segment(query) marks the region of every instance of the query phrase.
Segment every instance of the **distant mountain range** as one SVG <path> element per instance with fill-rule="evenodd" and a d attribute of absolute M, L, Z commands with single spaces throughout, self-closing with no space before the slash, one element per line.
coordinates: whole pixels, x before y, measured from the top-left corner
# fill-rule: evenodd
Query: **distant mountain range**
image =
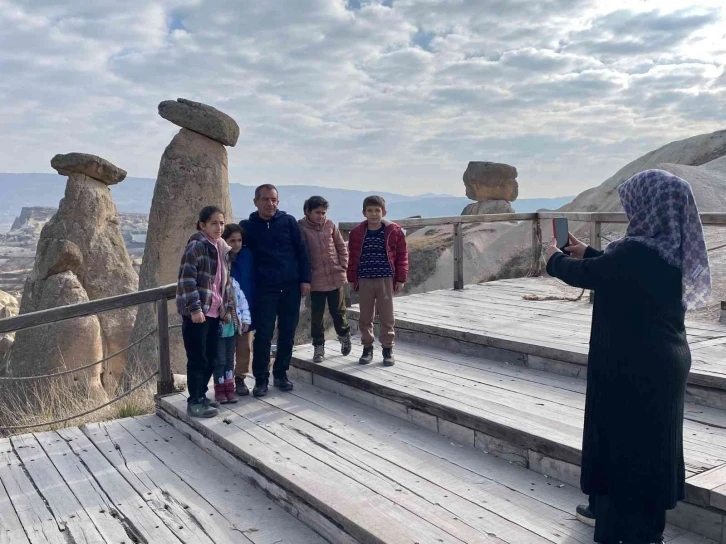
<path fill-rule="evenodd" d="M 9 225 L 20 212 L 22 207 L 33 206 L 57 207 L 59 201 L 63 196 L 66 178 L 55 174 L 22 174 L 0 173 L 0 225 Z M 363 198 L 372 193 L 361 191 L 324 187 L 297 185 L 279 185 L 281 208 L 299 218 L 302 214 L 303 201 L 313 195 L 323 195 L 330 203 L 329 216 L 336 221 L 354 221 L 362 218 L 361 209 Z M 470 200 L 464 197 L 430 194 L 411 196 L 382 192 L 377 192 L 386 199 L 389 218 L 397 219 L 418 215 L 426 217 L 459 215 Z M 133 213 L 149 213 L 155 180 L 146 178 L 128 178 L 111 188 L 113 197 L 119 211 Z M 230 194 L 235 218 L 245 217 L 254 210 L 253 200 L 255 187 L 230 183 Z M 531 212 L 542 208 L 555 209 L 571 201 L 573 196 L 548 199 L 522 199 L 511 203 L 516 212 Z"/>

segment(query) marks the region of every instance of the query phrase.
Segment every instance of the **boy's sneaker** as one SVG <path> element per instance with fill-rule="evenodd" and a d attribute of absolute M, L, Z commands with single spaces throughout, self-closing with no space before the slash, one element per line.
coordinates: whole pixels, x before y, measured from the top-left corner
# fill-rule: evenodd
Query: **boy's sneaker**
<path fill-rule="evenodd" d="M 219 413 L 217 409 L 206 404 L 202 402 L 202 403 L 191 404 L 187 404 L 187 414 L 192 417 L 203 418 L 210 418 L 215 416 Z"/>
<path fill-rule="evenodd" d="M 576 518 L 580 521 L 584 523 L 589 526 L 594 527 L 596 519 L 595 515 L 589 507 L 589 505 L 578 505 L 576 508 Z"/>
<path fill-rule="evenodd" d="M 257 379 L 254 387 L 252 392 L 254 397 L 260 397 L 265 396 L 268 392 L 268 380 Z"/>
<path fill-rule="evenodd" d="M 373 359 L 373 346 L 364 346 L 362 355 L 359 360 L 359 364 L 364 365 L 370 364 Z"/>
<path fill-rule="evenodd" d="M 314 351 L 313 362 L 316 363 L 322 363 L 324 359 L 325 352 L 325 348 L 324 344 L 320 344 L 322 345 L 315 345 L 314 347 Z"/>
<path fill-rule="evenodd" d="M 248 396 L 250 393 L 249 389 L 244 380 L 245 379 L 236 375 L 234 379 L 235 383 L 235 387 L 237 396 Z"/>
<path fill-rule="evenodd" d="M 224 384 L 214 384 L 215 397 L 215 401 L 220 404 L 225 404 L 229 401 L 227 399 L 226 388 Z"/>
<path fill-rule="evenodd" d="M 274 386 L 284 392 L 291 391 L 294 387 L 292 382 L 290 382 L 286 375 L 279 378 L 274 378 L 274 383 L 273 381 Z"/>
<path fill-rule="evenodd" d="M 345 356 L 349 355 L 352 349 L 351 338 L 350 332 L 346 333 L 348 334 L 342 336 L 338 336 L 338 340 L 340 341 L 341 345 L 341 355 Z"/>
<path fill-rule="evenodd" d="M 394 355 L 393 357 L 392 347 L 385 347 L 382 349 L 383 361 L 383 366 L 393 366 L 395 362 Z"/>

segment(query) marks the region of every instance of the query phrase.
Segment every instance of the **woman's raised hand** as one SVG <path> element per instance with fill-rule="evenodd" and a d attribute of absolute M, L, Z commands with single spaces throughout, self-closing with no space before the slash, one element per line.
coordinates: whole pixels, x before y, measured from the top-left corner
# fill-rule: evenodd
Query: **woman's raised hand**
<path fill-rule="evenodd" d="M 585 252 L 587 248 L 587 245 L 580 241 L 575 236 L 570 233 L 568 233 L 569 238 L 567 247 L 565 247 L 565 251 L 569 253 L 573 257 L 579 259 L 583 259 Z"/>
<path fill-rule="evenodd" d="M 545 254 L 545 258 L 547 262 L 549 261 L 551 257 L 557 253 L 561 253 L 561 251 L 557 246 L 556 238 L 552 237 L 550 245 L 547 248 Z"/>

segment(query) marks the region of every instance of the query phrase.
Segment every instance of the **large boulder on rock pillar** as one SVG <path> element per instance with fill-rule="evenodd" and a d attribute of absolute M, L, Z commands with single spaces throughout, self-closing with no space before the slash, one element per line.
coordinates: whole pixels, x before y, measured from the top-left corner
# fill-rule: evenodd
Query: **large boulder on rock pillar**
<path fill-rule="evenodd" d="M 61 371 L 80 367 L 100 360 L 105 352 L 101 336 L 101 325 L 97 316 L 89 316 L 18 331 L 6 365 L 6 376 L 37 376 L 56 373 Z M 78 277 L 73 272 L 67 271 L 46 278 L 29 281 L 23 296 L 20 312 L 25 313 L 87 302 L 89 298 Z M 106 397 L 101 381 L 102 368 L 98 365 L 86 370 L 80 371 L 69 379 L 80 389 L 79 394 L 87 394 L 100 401 Z M 24 382 L 37 386 L 39 382 Z"/>
<path fill-rule="evenodd" d="M 108 185 L 116 184 L 125 179 L 127 172 L 108 161 L 100 157 L 89 154 L 72 152 L 67 154 L 59 154 L 53 157 L 50 165 L 62 175 L 70 175 L 76 173 L 82 174 L 102 182 Z"/>
<path fill-rule="evenodd" d="M 78 153 L 71 156 L 55 156 L 53 162 L 60 172 L 70 172 L 64 196 L 55 215 L 43 226 L 38 243 L 34 268 L 29 277 L 21 304 L 21 314 L 68 304 L 63 297 L 54 304 L 51 297 L 56 290 L 46 291 L 45 282 L 57 282 L 56 275 L 71 273 L 89 301 L 136 292 L 138 279 L 122 237 L 117 210 L 112 199 L 107 174 L 119 169 L 106 160 L 96 157 L 90 162 L 103 166 L 103 175 L 92 169 L 88 171 L 107 179 L 103 181 L 73 170 L 83 165 Z M 135 318 L 135 307 L 98 314 L 98 338 L 89 345 L 101 345 L 101 358 L 120 351 L 129 345 Z M 33 352 L 32 344 L 36 344 L 41 332 L 37 329 L 30 329 L 26 333 L 17 335 L 16 342 L 7 362 L 8 371 L 12 373 L 26 365 L 25 355 Z M 109 392 L 114 389 L 123 372 L 126 360 L 125 355 L 118 355 L 101 365 L 100 379 Z M 49 368 L 63 366 L 62 352 L 56 351 L 38 359 Z M 48 325 L 49 330 L 57 326 L 66 331 L 70 330 L 67 325 Z M 38 301 L 39 293 L 44 293 L 41 306 Z M 93 361 L 83 360 L 84 365 Z"/>
<path fill-rule="evenodd" d="M 175 101 L 170 100 L 161 102 L 157 108 L 160 116 L 179 126 L 206 136 L 228 146 L 235 146 L 240 133 L 238 124 L 232 117 L 212 107 L 201 103 L 180 98 Z"/>
<path fill-rule="evenodd" d="M 511 202 L 516 201 L 518 194 L 517 171 L 515 167 L 501 163 L 470 161 L 462 179 L 466 187 L 466 196 L 474 201 L 501 200 Z"/>
<path fill-rule="evenodd" d="M 151 207 L 145 247 L 139 278 L 139 289 L 147 289 L 176 282 L 181 258 L 189 238 L 194 233 L 199 212 L 204 206 L 217 205 L 223 210 L 226 220 L 232 222 L 232 212 L 229 194 L 227 151 L 221 143 L 188 129 L 182 129 L 166 148 L 161 160 Z M 153 335 L 131 351 L 127 363 L 127 374 L 142 376 L 158 367 L 158 341 Z M 156 327 L 156 311 L 150 304 L 139 307 L 133 338 L 138 339 Z M 185 357 L 179 329 L 175 328 L 170 334 L 172 366 L 178 371 L 185 372 Z M 173 299 L 168 305 L 171 325 L 180 322 Z"/>
<path fill-rule="evenodd" d="M 510 203 L 505 200 L 490 200 L 488 201 L 474 202 L 467 205 L 461 213 L 461 215 L 473 215 L 496 214 L 515 213 L 515 212 Z"/>

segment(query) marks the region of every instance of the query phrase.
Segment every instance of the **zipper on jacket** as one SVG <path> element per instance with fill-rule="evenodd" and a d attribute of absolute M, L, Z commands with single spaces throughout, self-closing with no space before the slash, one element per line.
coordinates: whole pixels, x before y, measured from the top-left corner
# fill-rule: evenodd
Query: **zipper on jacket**
<path fill-rule="evenodd" d="M 388 254 L 387 252 L 389 239 L 394 229 L 391 229 L 391 230 L 385 238 L 385 242 L 384 251 L 386 252 L 386 256 L 388 259 Z M 396 272 L 394 264 L 395 262 L 395 258 L 393 263 L 392 263 L 389 258 L 389 265 L 391 268 L 393 277 L 394 285 L 396 281 Z"/>

